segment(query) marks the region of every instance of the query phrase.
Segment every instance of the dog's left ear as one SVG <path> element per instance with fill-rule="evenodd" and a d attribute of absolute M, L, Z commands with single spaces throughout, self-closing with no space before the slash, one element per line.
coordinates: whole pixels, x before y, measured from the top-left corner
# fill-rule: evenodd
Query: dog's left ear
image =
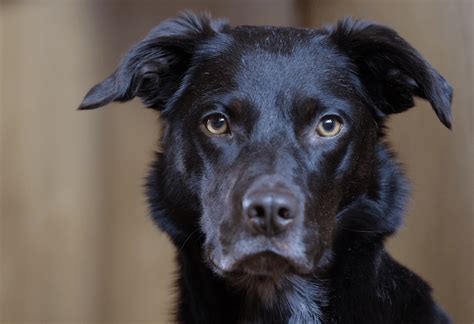
<path fill-rule="evenodd" d="M 106 79 L 92 88 L 87 94 L 78 109 L 94 109 L 115 101 L 124 102 L 139 97 L 147 107 L 162 110 L 179 87 L 192 62 L 193 56 L 198 46 L 217 34 L 229 25 L 220 20 L 212 20 L 207 14 L 195 15 L 188 12 L 175 18 L 164 22 L 151 30 L 147 37 L 131 49 L 125 56 L 115 72 Z"/>
<path fill-rule="evenodd" d="M 447 127 L 451 129 L 451 114 L 452 88 L 444 78 L 409 44 L 393 30 L 384 26 L 364 21 L 359 21 L 347 18 L 328 30 L 330 37 L 336 44 L 351 60 L 355 64 L 358 75 L 368 92 L 377 109 L 384 115 L 402 112 L 414 106 L 413 96 L 420 97 L 429 101 L 441 122 Z"/>

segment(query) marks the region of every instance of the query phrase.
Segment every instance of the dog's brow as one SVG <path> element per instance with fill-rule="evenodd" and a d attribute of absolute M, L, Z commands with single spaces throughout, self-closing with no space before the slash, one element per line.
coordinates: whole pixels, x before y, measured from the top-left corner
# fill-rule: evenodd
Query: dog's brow
<path fill-rule="evenodd" d="M 239 115 L 243 113 L 244 106 L 246 105 L 246 100 L 242 98 L 240 98 L 235 94 L 228 94 L 218 99 L 214 99 L 209 105 L 217 105 L 222 107 L 226 112 L 230 114 Z"/>
<path fill-rule="evenodd" d="M 227 108 L 234 114 L 240 114 L 242 113 L 243 105 L 241 101 L 242 100 L 234 99 L 235 100 L 231 101 L 229 105 L 227 105 Z"/>

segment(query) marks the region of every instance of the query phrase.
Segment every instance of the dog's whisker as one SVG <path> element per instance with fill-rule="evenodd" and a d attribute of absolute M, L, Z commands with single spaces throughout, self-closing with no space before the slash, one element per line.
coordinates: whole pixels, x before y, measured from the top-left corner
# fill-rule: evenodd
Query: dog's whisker
<path fill-rule="evenodd" d="M 184 248 L 186 244 L 194 234 L 198 231 L 199 231 L 199 228 L 196 229 L 190 233 L 181 246 L 179 250 L 181 252 Z"/>
<path fill-rule="evenodd" d="M 381 231 L 367 230 L 355 229 L 347 227 L 341 227 L 341 229 L 354 232 L 367 233 L 382 234 L 387 232 L 385 231 Z"/>

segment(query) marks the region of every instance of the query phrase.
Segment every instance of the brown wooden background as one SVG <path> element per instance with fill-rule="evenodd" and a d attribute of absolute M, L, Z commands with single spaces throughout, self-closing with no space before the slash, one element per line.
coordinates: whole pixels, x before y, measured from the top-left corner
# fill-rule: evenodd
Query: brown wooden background
<path fill-rule="evenodd" d="M 115 0 L 2 0 L 0 11 L 0 101 L 0 253 L 0 322 L 5 323 L 125 323 L 168 323 L 173 297 L 173 250 L 166 237 L 157 230 L 147 216 L 141 185 L 158 138 L 157 116 L 134 102 L 122 106 L 114 105 L 94 112 L 76 112 L 75 108 L 89 87 L 111 72 L 127 48 L 146 34 L 153 25 L 183 9 L 208 10 L 215 16 L 226 16 L 235 24 L 264 24 L 317 26 L 348 15 L 379 21 L 394 27 L 430 60 L 455 87 L 454 116 L 454 131 L 450 132 L 443 128 L 425 102 L 407 113 L 394 117 L 391 123 L 391 139 L 413 182 L 413 197 L 405 226 L 399 235 L 388 243 L 396 258 L 420 274 L 432 284 L 436 297 L 459 323 L 474 323 L 473 262 L 473 189 L 474 165 L 473 120 L 473 0 L 322 0 L 318 1 L 276 0 L 205 0 L 201 1 Z"/>

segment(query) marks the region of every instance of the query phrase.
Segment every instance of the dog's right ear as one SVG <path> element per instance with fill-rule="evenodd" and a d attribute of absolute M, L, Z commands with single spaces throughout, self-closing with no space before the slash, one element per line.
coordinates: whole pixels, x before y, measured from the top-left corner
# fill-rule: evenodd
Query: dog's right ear
<path fill-rule="evenodd" d="M 80 110 L 98 108 L 114 101 L 123 102 L 139 97 L 147 107 L 155 109 L 162 110 L 178 88 L 191 63 L 192 58 L 198 46 L 227 27 L 226 23 L 220 20 L 213 20 L 206 14 L 197 15 L 186 13 L 164 22 L 152 29 L 146 38 L 131 49 L 125 56 L 115 72 L 106 79 L 89 90 L 79 107 Z"/>

